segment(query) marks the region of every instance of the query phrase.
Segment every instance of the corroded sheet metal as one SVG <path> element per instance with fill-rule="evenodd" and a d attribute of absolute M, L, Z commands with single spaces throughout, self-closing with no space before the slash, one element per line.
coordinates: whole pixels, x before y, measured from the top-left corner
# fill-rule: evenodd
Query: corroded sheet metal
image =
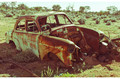
<path fill-rule="evenodd" d="M 39 58 L 38 47 L 38 37 L 39 35 L 38 34 L 34 34 L 25 32 L 14 32 L 13 35 L 13 40 L 17 48 L 18 46 L 18 49 L 22 49 L 24 51 L 28 49 L 32 49 L 32 50 Z"/>
<path fill-rule="evenodd" d="M 72 61 L 72 56 L 73 52 L 70 52 L 66 49 L 68 49 L 68 46 L 72 46 L 74 47 L 70 49 L 74 49 L 75 47 L 74 43 L 68 40 L 64 40 L 64 39 L 51 36 L 40 36 L 39 39 L 39 43 L 38 41 L 39 45 L 39 50 L 41 58 L 42 59 L 43 59 L 45 55 L 46 55 L 50 52 L 56 55 L 57 57 L 58 55 L 58 57 L 64 64 L 68 66 L 72 66 L 72 62 L 71 59 Z"/>
<path fill-rule="evenodd" d="M 92 48 L 92 51 L 97 51 L 98 53 L 99 47 L 99 34 L 95 31 L 88 29 L 77 26 L 72 26 L 74 25 L 70 26 L 64 26 L 62 27 L 61 25 L 61 29 L 59 26 L 59 28 L 52 31 L 50 35 L 59 37 L 71 40 L 72 41 L 77 45 L 80 47 L 82 52 L 87 52 L 91 51 Z"/>

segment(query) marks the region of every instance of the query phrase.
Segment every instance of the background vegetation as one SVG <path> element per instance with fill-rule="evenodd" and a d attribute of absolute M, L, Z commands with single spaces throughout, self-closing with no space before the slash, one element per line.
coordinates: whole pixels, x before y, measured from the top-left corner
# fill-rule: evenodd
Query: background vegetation
<path fill-rule="evenodd" d="M 106 15 L 106 16 L 109 15 L 119 15 L 120 14 L 120 10 L 118 10 L 118 8 L 114 6 L 110 6 L 106 7 L 107 11 L 93 12 L 88 11 L 91 9 L 90 6 L 82 6 L 78 7 L 79 9 L 79 11 L 75 11 L 74 8 L 74 6 L 70 5 L 65 8 L 67 9 L 61 10 L 61 6 L 57 4 L 53 5 L 51 10 L 51 8 L 50 8 L 38 6 L 36 7 L 29 7 L 26 5 L 22 3 L 23 4 L 18 4 L 17 6 L 17 2 L 1 2 L 0 5 L 0 12 L 9 17 L 8 15 L 10 15 L 10 17 L 12 17 L 16 15 L 21 15 L 30 14 L 34 14 L 39 12 L 54 11 L 60 11 L 68 13 L 70 12 L 73 13 L 74 16 L 75 14 L 78 15 L 84 14 L 89 14 L 89 15 L 87 15 L 88 19 L 90 17 L 88 16 L 92 14 L 93 15 L 97 17 L 97 16 Z M 97 15 L 94 15 L 95 14 Z"/>

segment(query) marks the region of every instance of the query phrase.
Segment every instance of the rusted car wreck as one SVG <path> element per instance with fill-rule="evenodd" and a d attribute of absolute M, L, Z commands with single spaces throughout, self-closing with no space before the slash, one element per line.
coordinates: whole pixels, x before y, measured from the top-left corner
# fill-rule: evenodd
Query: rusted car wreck
<path fill-rule="evenodd" d="M 85 58 L 82 58 L 83 55 L 87 55 L 96 57 L 96 59 L 101 55 L 112 53 L 119 54 L 119 45 L 117 45 L 117 42 L 119 42 L 119 39 L 115 39 L 111 40 L 105 35 L 96 31 L 82 27 L 81 27 L 78 25 L 74 25 L 70 18 L 64 13 L 62 12 L 48 12 L 48 13 L 36 15 L 22 16 L 17 19 L 19 20 L 17 20 L 13 30 L 6 33 L 6 42 L 8 43 L 12 42 L 11 41 L 15 43 L 17 51 L 18 50 L 22 50 L 22 51 L 30 49 L 31 50 L 32 50 L 35 55 L 42 59 L 49 53 L 51 53 L 55 55 L 67 66 L 72 66 L 73 62 L 80 61 Z M 106 57 L 104 60 L 105 61 Z"/>

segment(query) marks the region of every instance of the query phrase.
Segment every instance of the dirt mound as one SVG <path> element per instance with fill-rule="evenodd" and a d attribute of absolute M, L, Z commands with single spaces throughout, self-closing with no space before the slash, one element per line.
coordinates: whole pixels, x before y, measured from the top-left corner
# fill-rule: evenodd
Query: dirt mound
<path fill-rule="evenodd" d="M 112 66 L 110 65 L 111 63 L 115 64 L 111 61 L 112 62 L 103 62 L 99 61 L 95 58 L 91 56 L 86 56 L 82 57 L 86 60 L 82 63 L 75 63 L 73 68 L 72 69 L 66 68 L 65 67 L 63 63 L 59 60 L 55 59 L 51 59 L 47 56 L 45 57 L 43 61 L 39 60 L 39 59 L 32 61 L 23 62 L 22 60 L 22 62 L 18 62 L 14 60 L 11 59 L 15 57 L 18 58 L 15 56 L 19 56 L 20 52 L 16 50 L 14 46 L 12 45 L 11 45 L 4 43 L 0 43 L 0 65 L 1 63 L 0 68 L 0 74 L 3 76 L 8 76 L 6 75 L 13 77 L 30 77 L 34 76 L 33 77 L 37 75 L 38 76 L 47 76 L 51 77 L 49 76 L 61 75 L 61 73 L 66 73 L 68 72 L 72 74 L 78 74 L 77 77 L 82 76 L 82 77 L 86 75 L 87 72 L 88 74 L 88 70 L 91 71 L 89 70 L 94 70 L 94 66 L 101 65 L 100 69 L 101 68 L 103 67 L 107 68 L 109 67 L 106 65 Z M 112 72 L 109 73 L 111 74 L 115 74 L 114 72 L 115 70 Z M 111 71 L 111 70 L 108 69 L 107 72 L 108 74 L 110 70 Z M 104 60 L 104 57 L 100 57 L 100 59 L 103 58 Z M 100 75 L 96 74 L 98 75 L 96 76 L 102 76 Z M 99 69 L 96 71 L 99 72 Z M 95 74 L 91 73 L 92 74 L 94 74 L 90 76 L 92 76 Z M 27 55 L 22 55 L 25 56 Z M 72 75 L 74 76 L 76 75 Z"/>

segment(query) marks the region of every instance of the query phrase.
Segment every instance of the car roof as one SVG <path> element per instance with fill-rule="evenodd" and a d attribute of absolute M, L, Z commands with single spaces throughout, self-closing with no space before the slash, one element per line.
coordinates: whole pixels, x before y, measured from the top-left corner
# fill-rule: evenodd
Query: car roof
<path fill-rule="evenodd" d="M 19 17 L 18 19 L 24 18 L 33 19 L 33 18 L 36 19 L 38 17 L 43 17 L 44 15 L 44 17 L 52 15 L 61 14 L 66 14 L 63 12 L 59 12 L 51 11 L 49 12 L 44 12 L 31 15 L 24 15 Z"/>

